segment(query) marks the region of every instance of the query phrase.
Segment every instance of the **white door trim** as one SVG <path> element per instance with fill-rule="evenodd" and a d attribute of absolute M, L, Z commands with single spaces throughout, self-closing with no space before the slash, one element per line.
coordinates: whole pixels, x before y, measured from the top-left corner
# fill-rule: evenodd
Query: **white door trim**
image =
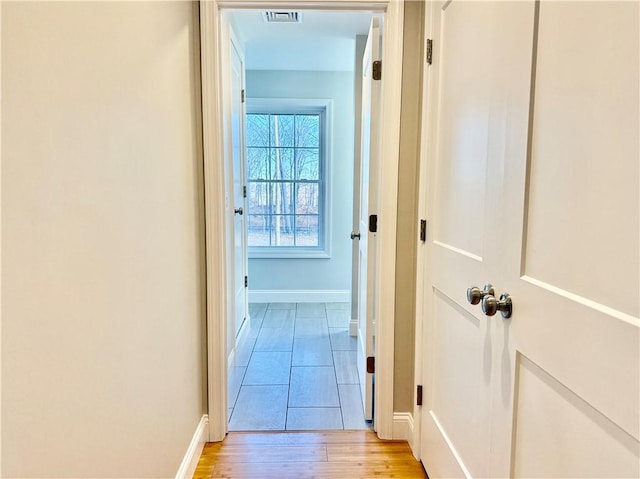
<path fill-rule="evenodd" d="M 208 401 L 211 441 L 222 441 L 227 431 L 227 369 L 226 322 L 227 268 L 225 256 L 225 190 L 224 185 L 222 124 L 222 94 L 220 83 L 222 63 L 220 55 L 220 8 L 299 8 L 369 10 L 384 10 L 382 121 L 382 152 L 379 177 L 383 178 L 379 199 L 379 219 L 378 246 L 376 259 L 378 275 L 375 294 L 376 350 L 375 428 L 380 438 L 389 439 L 393 437 L 393 398 L 395 279 L 398 162 L 400 130 L 404 0 L 374 1 L 353 1 L 327 0 L 315 2 L 255 0 L 251 1 L 209 0 L 200 2 L 201 72 L 204 170 L 207 291 L 207 335 Z"/>
<path fill-rule="evenodd" d="M 394 347 L 396 242 L 399 150 L 400 132 L 402 76 L 404 12 L 404 0 L 392 0 L 387 6 L 384 22 L 383 45 L 383 57 L 382 116 L 381 129 L 384 133 L 381 140 L 380 182 L 379 203 L 379 228 L 376 251 L 376 275 L 377 279 L 374 308 L 376 344 L 376 385 L 374 393 L 374 424 L 379 437 L 385 439 L 393 439 Z"/>
<path fill-rule="evenodd" d="M 209 441 L 222 441 L 226 435 L 228 411 L 226 387 L 219 387 L 227 384 L 227 347 L 226 343 L 227 325 L 227 293 L 225 201 L 224 166 L 223 142 L 221 123 L 222 107 L 222 95 L 219 78 L 221 61 L 219 45 L 220 31 L 220 14 L 216 1 L 201 1 L 200 6 L 200 41 L 201 63 L 202 115 L 205 200 L 206 298 L 207 346 Z"/>
<path fill-rule="evenodd" d="M 427 388 L 423 381 L 424 347 L 423 328 L 426 312 L 425 297 L 426 271 L 428 267 L 426 241 L 418 241 L 416 253 L 416 283 L 414 345 L 414 384 L 423 386 L 423 405 Z M 417 218 L 422 219 L 428 218 L 428 165 L 427 147 L 431 125 L 429 121 L 428 108 L 431 99 L 430 88 L 433 82 L 430 74 L 431 70 L 426 58 L 427 52 L 425 47 L 422 60 L 423 70 L 420 143 L 418 173 L 418 197 Z M 411 446 L 414 457 L 419 460 L 421 459 L 422 422 L 422 414 L 427 412 L 422 410 L 422 406 L 415 404 L 413 409 L 414 433 Z M 431 27 L 431 6 L 428 2 L 425 6 L 424 25 L 424 39 L 433 38 Z M 431 234 L 428 222 L 426 228 L 426 235 Z"/>

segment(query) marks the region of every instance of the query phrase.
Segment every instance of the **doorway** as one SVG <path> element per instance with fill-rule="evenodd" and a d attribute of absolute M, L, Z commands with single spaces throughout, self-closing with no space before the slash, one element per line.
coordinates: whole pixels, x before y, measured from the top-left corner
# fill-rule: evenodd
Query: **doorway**
<path fill-rule="evenodd" d="M 359 378 L 367 374 L 363 367 L 358 373 L 358 327 L 349 336 L 349 324 L 358 317 L 351 314 L 351 241 L 352 221 L 356 130 L 360 131 L 360 120 L 355 118 L 356 90 L 360 92 L 362 55 L 372 17 L 370 12 L 276 11 L 262 10 L 225 10 L 223 17 L 228 28 L 231 83 L 224 91 L 231 92 L 230 136 L 225 137 L 231 144 L 227 179 L 228 197 L 233 199 L 233 237 L 229 241 L 229 283 L 234 301 L 228 332 L 234 335 L 228 345 L 228 388 L 229 430 L 367 429 L 372 425 L 366 421 Z M 236 292 L 244 274 L 250 304 L 246 315 L 244 301 Z M 238 259 L 236 246 L 246 244 L 245 263 Z M 246 224 L 244 231 L 236 227 L 239 218 Z M 246 74 L 235 67 L 243 64 Z M 241 111 L 244 121 L 237 121 Z M 244 232 L 239 242 L 238 231 Z"/>
<path fill-rule="evenodd" d="M 397 179 L 401 73 L 402 51 L 402 24 L 403 2 L 363 2 L 354 7 L 354 3 L 331 2 L 326 4 L 316 4 L 315 8 L 344 9 L 359 9 L 373 13 L 385 13 L 385 36 L 382 46 L 383 55 L 388 59 L 388 71 L 382 82 L 381 103 L 385 114 L 382 119 L 385 136 L 381 139 L 380 172 L 388 180 L 380 189 L 379 213 L 387 226 L 379 232 L 377 240 L 384 247 L 376 251 L 376 271 L 381 279 L 375 286 L 375 303 L 372 309 L 380 320 L 375 324 L 376 336 L 382 339 L 377 343 L 376 357 L 380 364 L 376 371 L 376 382 L 380 386 L 375 393 L 376 410 L 375 417 L 376 431 L 381 438 L 392 438 L 393 404 L 393 316 L 395 277 L 393 273 L 395 266 L 395 255 L 381 255 L 380 250 L 394 251 L 397 207 Z M 222 22 L 221 9 L 237 7 L 238 3 L 230 1 L 201 2 L 201 27 L 204 147 L 205 167 L 205 193 L 207 212 L 207 251 L 225 251 L 225 236 L 228 229 L 225 219 L 230 204 L 229 197 L 225 198 L 224 167 L 220 160 L 224 155 L 224 140 L 221 129 L 224 98 L 219 87 L 224 71 L 220 50 Z M 228 310 L 227 263 L 225 255 L 209 254 L 207 258 L 208 283 L 207 300 L 210 441 L 222 440 L 227 430 L 228 413 L 227 380 L 228 347 L 226 343 Z M 284 2 L 294 8 L 306 8 L 303 2 Z M 254 8 L 267 6 L 260 3 L 250 4 L 243 2 L 241 7 Z"/>

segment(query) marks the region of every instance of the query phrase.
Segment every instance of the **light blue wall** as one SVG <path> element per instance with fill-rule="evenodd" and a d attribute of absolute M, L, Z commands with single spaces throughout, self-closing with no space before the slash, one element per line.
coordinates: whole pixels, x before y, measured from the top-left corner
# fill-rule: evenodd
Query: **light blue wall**
<path fill-rule="evenodd" d="M 354 151 L 354 85 L 352 72 L 265 71 L 246 71 L 247 98 L 333 99 L 332 151 L 330 168 L 332 225 L 331 230 L 331 259 L 249 259 L 250 290 L 349 290 L 351 286 L 351 242 L 349 235 L 352 228 L 353 159 Z"/>

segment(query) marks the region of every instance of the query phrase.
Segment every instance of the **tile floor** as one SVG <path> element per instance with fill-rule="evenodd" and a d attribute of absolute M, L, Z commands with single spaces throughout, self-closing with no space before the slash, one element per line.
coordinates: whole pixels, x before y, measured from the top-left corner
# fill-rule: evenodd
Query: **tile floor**
<path fill-rule="evenodd" d="M 350 303 L 251 303 L 250 308 L 251 323 L 244 326 L 248 328 L 236 350 L 234 365 L 229 378 L 229 431 L 369 429 L 372 425 L 364 420 L 356 362 L 356 338 L 349 336 Z"/>

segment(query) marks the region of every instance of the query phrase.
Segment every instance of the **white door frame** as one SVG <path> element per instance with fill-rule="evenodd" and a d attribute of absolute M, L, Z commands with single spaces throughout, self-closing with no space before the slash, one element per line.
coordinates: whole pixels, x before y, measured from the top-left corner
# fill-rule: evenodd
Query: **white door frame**
<path fill-rule="evenodd" d="M 417 217 L 421 219 L 428 219 L 429 183 L 430 166 L 428 152 L 432 128 L 429 118 L 429 109 L 431 97 L 431 90 L 434 80 L 431 74 L 430 64 L 426 61 L 427 52 L 425 47 L 422 60 L 423 69 L 420 142 L 418 172 L 418 194 Z M 414 346 L 414 383 L 423 387 L 423 404 L 427 393 L 430 389 L 428 384 L 423 383 L 424 374 L 423 370 L 426 351 L 424 351 L 424 326 L 426 314 L 426 303 L 424 294 L 428 265 L 426 241 L 418 241 L 416 252 L 416 282 Z M 422 406 L 415 404 L 413 410 L 414 427 L 413 432 L 413 441 L 410 445 L 415 458 L 421 461 Z M 432 15 L 433 2 L 427 1 L 425 7 L 423 28 L 425 41 L 433 38 L 431 19 Z M 429 224 L 427 224 L 427 235 L 430 234 Z"/>
<path fill-rule="evenodd" d="M 227 316 L 227 286 L 224 160 L 222 127 L 223 101 L 221 85 L 222 73 L 220 8 L 287 8 L 292 9 L 357 10 L 384 12 L 382 110 L 382 153 L 378 176 L 385 179 L 381 185 L 379 199 L 379 226 L 376 260 L 378 279 L 375 286 L 376 348 L 375 429 L 381 439 L 393 439 L 394 328 L 397 196 L 401 101 L 404 0 L 373 1 L 361 0 L 334 0 L 312 1 L 288 0 L 202 0 L 200 4 L 200 34 L 205 206 L 206 254 L 207 342 L 209 441 L 222 441 L 228 429 L 226 320 Z"/>

